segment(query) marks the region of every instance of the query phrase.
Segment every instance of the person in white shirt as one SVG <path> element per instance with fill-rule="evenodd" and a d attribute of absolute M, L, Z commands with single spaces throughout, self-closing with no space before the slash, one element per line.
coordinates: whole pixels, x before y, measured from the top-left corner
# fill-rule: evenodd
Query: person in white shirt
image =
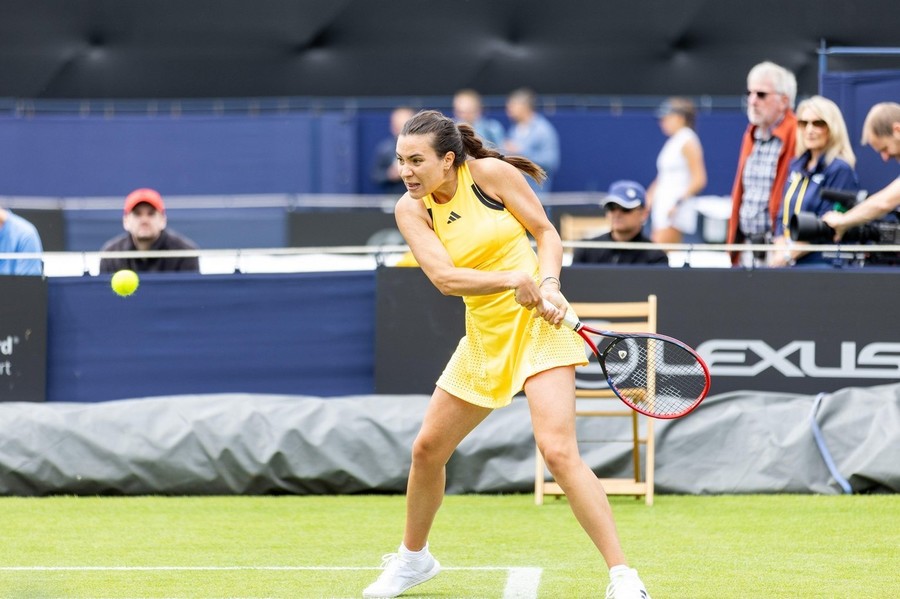
<path fill-rule="evenodd" d="M 647 189 L 647 199 L 651 215 L 651 240 L 657 243 L 681 243 L 684 234 L 692 234 L 696 228 L 696 213 L 686 202 L 705 188 L 707 181 L 702 145 L 694 129 L 697 112 L 692 101 L 685 98 L 671 98 L 663 103 L 657 113 L 661 129 L 668 138 L 657 157 L 657 176 Z"/>

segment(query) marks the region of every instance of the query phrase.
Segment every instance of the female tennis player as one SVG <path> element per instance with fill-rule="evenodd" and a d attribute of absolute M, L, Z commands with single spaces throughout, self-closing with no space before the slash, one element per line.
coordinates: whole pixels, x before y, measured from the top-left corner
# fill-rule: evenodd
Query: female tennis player
<path fill-rule="evenodd" d="M 606 596 L 610 599 L 649 599 L 636 571 L 628 566 L 618 538 L 609 502 L 599 481 L 579 455 L 575 433 L 575 366 L 587 363 L 583 343 L 574 331 L 559 327 L 567 305 L 559 286 L 563 244 L 522 173 L 540 182 L 545 174 L 535 163 L 520 157 L 507 157 L 485 146 L 469 125 L 457 124 L 437 111 L 421 111 L 406 123 L 397 141 L 397 160 L 407 192 L 397 203 L 395 213 L 398 226 L 422 270 L 443 294 L 462 296 L 466 306 L 466 333 L 439 379 L 412 449 L 412 463 L 408 481 L 406 524 L 399 552 L 385 556 L 384 571 L 362 594 L 367 598 L 394 597 L 438 574 L 441 566 L 428 550 L 428 536 L 445 491 L 445 465 L 460 442 L 496 408 L 505 406 L 523 389 L 528 401 L 536 441 L 549 469 L 566 494 L 576 518 L 601 553 L 611 571 Z M 536 240 L 537 254 L 532 248 L 527 233 Z"/>

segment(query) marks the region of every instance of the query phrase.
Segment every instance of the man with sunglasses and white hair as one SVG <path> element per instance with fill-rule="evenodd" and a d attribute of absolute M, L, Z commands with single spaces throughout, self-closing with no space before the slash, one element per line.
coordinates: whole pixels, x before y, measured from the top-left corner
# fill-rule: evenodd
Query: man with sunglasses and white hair
<path fill-rule="evenodd" d="M 729 224 L 727 242 L 760 244 L 769 243 L 781 206 L 782 194 L 790 163 L 795 153 L 797 119 L 792 110 L 797 92 L 796 78 L 789 70 L 767 60 L 753 67 L 747 76 L 747 112 L 749 124 L 743 136 L 732 194 L 732 212 Z M 741 252 L 731 252 L 732 265 L 741 265 Z M 765 254 L 754 253 L 753 263 L 765 264 Z"/>

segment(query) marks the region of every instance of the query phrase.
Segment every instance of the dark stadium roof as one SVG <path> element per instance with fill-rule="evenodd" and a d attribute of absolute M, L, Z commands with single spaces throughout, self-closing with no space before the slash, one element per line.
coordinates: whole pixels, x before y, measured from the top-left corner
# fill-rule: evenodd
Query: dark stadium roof
<path fill-rule="evenodd" d="M 516 87 L 529 86 L 544 94 L 736 94 L 743 90 L 746 72 L 757 62 L 770 58 L 797 73 L 802 94 L 816 92 L 819 48 L 822 39 L 830 46 L 896 46 L 900 17 L 895 0 L 818 0 L 814 2 L 703 0 L 609 2 L 596 0 L 492 0 L 447 2 L 398 0 L 163 0 L 126 2 L 105 0 L 0 0 L 0 98 L 82 98 L 439 95 L 472 86 L 487 95 L 506 93 Z M 896 59 L 856 58 L 832 59 L 833 67 L 880 68 L 897 66 Z"/>

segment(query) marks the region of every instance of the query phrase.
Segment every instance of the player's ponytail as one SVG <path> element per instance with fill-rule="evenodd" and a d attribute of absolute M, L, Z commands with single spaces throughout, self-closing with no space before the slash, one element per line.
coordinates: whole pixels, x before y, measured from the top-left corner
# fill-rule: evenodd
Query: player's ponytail
<path fill-rule="evenodd" d="M 478 136 L 470 125 L 466 124 L 458 124 L 457 126 L 467 155 L 477 158 L 493 157 L 504 161 L 512 165 L 532 178 L 540 184 L 546 179 L 546 172 L 540 166 L 528 159 L 520 156 L 506 156 L 497 150 L 493 148 L 485 146 L 482 139 Z"/>
<path fill-rule="evenodd" d="M 424 109 L 408 120 L 401 131 L 401 135 L 434 135 L 433 147 L 438 155 L 442 156 L 451 151 L 455 154 L 454 165 L 458 167 L 470 156 L 477 159 L 491 157 L 499 159 L 510 164 L 540 183 L 546 179 L 546 172 L 535 163 L 521 156 L 506 156 L 494 148 L 487 147 L 469 124 L 458 124 L 438 111 Z"/>

